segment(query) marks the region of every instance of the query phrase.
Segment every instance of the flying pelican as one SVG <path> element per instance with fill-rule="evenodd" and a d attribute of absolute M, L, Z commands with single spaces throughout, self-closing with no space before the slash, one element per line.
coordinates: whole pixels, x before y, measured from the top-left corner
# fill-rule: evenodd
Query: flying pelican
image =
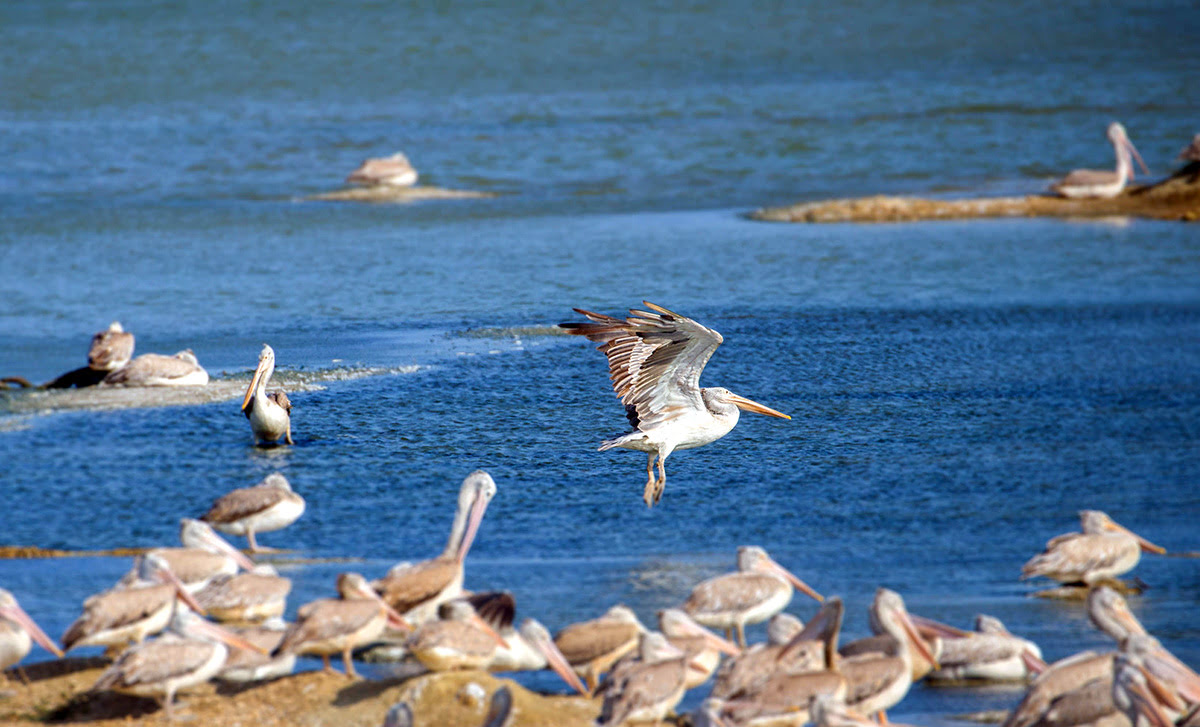
<path fill-rule="evenodd" d="M 275 355 L 273 349 L 265 343 L 259 357 L 259 361 L 242 402 L 241 409 L 250 423 L 255 443 L 263 445 L 274 445 L 283 437 L 288 445 L 293 444 L 290 425 L 290 402 L 285 392 L 279 391 L 267 394 L 265 390 L 274 371 L 275 363 Z"/>
<path fill-rule="evenodd" d="M 492 477 L 482 470 L 475 470 L 464 479 L 458 496 L 457 507 L 448 539 L 442 554 L 435 558 L 414 564 L 404 563 L 395 566 L 381 579 L 374 581 L 371 585 L 386 602 L 411 622 L 418 625 L 436 616 L 439 605 L 462 594 L 463 562 L 468 553 L 489 503 L 496 493 L 496 485 Z"/>
<path fill-rule="evenodd" d="M 135 340 L 133 334 L 125 331 L 119 322 L 113 321 L 108 328 L 95 334 L 92 339 L 88 356 L 88 368 L 99 371 L 113 371 L 122 367 L 130 362 L 134 350 Z"/>
<path fill-rule="evenodd" d="M 155 354 L 144 354 L 133 359 L 126 365 L 109 373 L 103 381 L 103 385 L 118 386 L 149 387 L 160 386 L 202 386 L 208 383 L 209 375 L 199 364 L 195 354 L 189 349 L 170 356 Z"/>
<path fill-rule="evenodd" d="M 660 500 L 665 486 L 665 461 L 675 449 L 690 449 L 710 443 L 729 433 L 738 422 L 740 409 L 786 419 L 790 416 L 735 394 L 723 388 L 699 388 L 698 380 L 705 365 L 723 339 L 719 333 L 690 319 L 643 300 L 653 312 L 630 310 L 631 316 L 624 320 L 575 308 L 591 322 L 570 322 L 558 324 L 572 334 L 581 335 L 601 344 L 598 349 L 607 355 L 613 388 L 623 404 L 633 432 L 602 442 L 599 451 L 617 447 L 648 453 L 647 476 L 643 499 L 649 507 Z M 657 479 L 653 470 L 656 458 L 658 463 Z"/>
<path fill-rule="evenodd" d="M 462 669 L 481 669 L 491 662 L 498 648 L 507 648 L 508 644 L 493 628 L 478 615 L 467 600 L 459 598 L 443 603 L 439 609 L 441 618 L 425 622 L 418 627 L 406 644 L 410 653 L 430 671 L 448 671 Z"/>
<path fill-rule="evenodd" d="M 1028 561 L 1022 568 L 1022 579 L 1042 575 L 1067 584 L 1085 584 L 1090 586 L 1107 579 L 1112 579 L 1132 569 L 1139 561 L 1141 551 L 1165 554 L 1165 549 L 1148 541 L 1116 523 L 1105 513 L 1095 510 L 1080 511 L 1081 533 L 1070 533 L 1058 536 L 1047 542 L 1045 550 Z"/>
<path fill-rule="evenodd" d="M 202 609 L 171 570 L 166 560 L 152 551 L 136 558 L 134 570 L 137 579 L 126 578 L 115 588 L 92 596 L 84 601 L 82 614 L 68 627 L 61 640 L 65 652 L 79 646 L 105 646 L 115 650 L 134 642 L 140 643 L 149 635 L 159 632 L 169 624 L 177 597 L 184 600 L 192 609 Z"/>
<path fill-rule="evenodd" d="M 162 698 L 167 720 L 173 720 L 173 703 L 176 692 L 205 682 L 222 670 L 228 654 L 227 644 L 236 648 L 259 651 L 259 647 L 216 625 L 202 619 L 187 608 L 179 608 L 174 611 L 168 634 L 127 650 L 103 673 L 91 690 L 95 692 L 109 690 L 129 694 Z"/>
<path fill-rule="evenodd" d="M 1045 668 L 1040 648 L 1034 642 L 1012 635 L 998 618 L 981 614 L 976 617 L 975 632 L 962 632 L 926 619 L 913 619 L 923 633 L 931 627 L 940 635 L 940 649 L 936 655 L 940 667 L 928 675 L 930 679 L 948 681 L 978 680 L 985 681 L 1004 681 L 1025 680 L 1032 676 L 1030 664 L 1034 664 L 1038 674 Z"/>
<path fill-rule="evenodd" d="M 322 655 L 325 672 L 332 672 L 329 655 L 342 653 L 346 676 L 354 678 L 358 676 L 351 663 L 351 653 L 354 648 L 372 642 L 382 634 L 386 625 L 409 630 L 412 625 L 382 600 L 369 585 L 362 576 L 356 573 L 344 573 L 338 576 L 337 585 L 340 599 L 319 599 L 305 605 L 298 610 L 296 622 L 290 626 L 278 647 L 270 654 L 274 657 L 288 653 Z"/>
<path fill-rule="evenodd" d="M 217 499 L 200 519 L 220 531 L 232 535 L 246 535 L 250 551 L 255 553 L 270 551 L 256 545 L 255 533 L 278 530 L 290 525 L 303 514 L 306 504 L 304 498 L 294 492 L 286 478 L 279 472 L 268 475 L 261 483 L 251 487 L 236 489 Z"/>
<path fill-rule="evenodd" d="M 1132 180 L 1134 175 L 1131 157 L 1136 158 L 1145 173 L 1150 174 L 1140 155 L 1130 140 L 1123 125 L 1117 122 L 1113 122 L 1108 125 L 1107 136 L 1114 148 L 1117 164 L 1115 171 L 1092 170 L 1087 169 L 1075 170 L 1050 188 L 1065 198 L 1111 198 L 1117 196 L 1123 190 L 1127 180 Z"/>
<path fill-rule="evenodd" d="M 366 160 L 353 172 L 346 178 L 346 182 L 368 186 L 385 186 L 406 187 L 414 185 L 418 178 L 418 173 L 403 153 L 398 152 L 390 156 L 382 158 L 370 158 Z"/>
<path fill-rule="evenodd" d="M 0 671 L 20 662 L 30 650 L 33 640 L 57 657 L 62 657 L 63 653 L 57 646 L 20 606 L 12 593 L 4 589 L 0 589 Z"/>
<path fill-rule="evenodd" d="M 283 616 L 286 600 L 292 586 L 290 579 L 279 576 L 274 567 L 265 564 L 256 566 L 250 571 L 233 575 L 220 575 L 215 577 L 194 594 L 197 601 L 215 621 L 243 624 L 252 624 Z"/>
<path fill-rule="evenodd" d="M 683 697 L 689 661 L 683 651 L 670 644 L 663 635 L 655 632 L 647 632 L 640 636 L 639 648 L 640 660 L 611 675 L 597 724 L 601 727 L 614 727 L 631 722 L 661 722 Z"/>
<path fill-rule="evenodd" d="M 728 639 L 731 629 L 735 629 L 739 647 L 746 648 L 744 626 L 764 621 L 783 610 L 792 599 L 793 586 L 818 601 L 824 600 L 820 595 L 797 577 L 773 560 L 762 548 L 755 546 L 741 546 L 738 550 L 738 571 L 706 580 L 695 586 L 682 608 L 699 623 L 712 628 L 724 628 Z"/>
<path fill-rule="evenodd" d="M 232 575 L 237 573 L 239 568 L 249 571 L 254 569 L 255 563 L 215 533 L 208 524 L 191 518 L 181 518 L 180 523 L 180 537 L 183 547 L 158 548 L 151 551 L 167 562 L 170 570 L 185 586 L 190 593 L 198 592 L 211 580 L 220 575 Z"/>
<path fill-rule="evenodd" d="M 625 605 L 617 605 L 610 608 L 601 617 L 567 626 L 555 635 L 554 643 L 580 677 L 586 681 L 588 693 L 594 693 L 601 675 L 607 672 L 618 660 L 638 647 L 640 637 L 647 631 L 633 611 Z"/>

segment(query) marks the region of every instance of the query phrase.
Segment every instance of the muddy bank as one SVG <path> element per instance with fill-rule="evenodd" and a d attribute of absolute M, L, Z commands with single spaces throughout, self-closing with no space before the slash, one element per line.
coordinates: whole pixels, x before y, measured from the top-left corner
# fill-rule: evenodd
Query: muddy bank
<path fill-rule="evenodd" d="M 1130 186 L 1122 194 L 1110 199 L 1068 199 L 1045 195 L 944 200 L 907 197 L 875 196 L 800 203 L 784 207 L 759 209 L 749 214 L 750 218 L 762 221 L 825 223 L 830 222 L 900 222 L 928 220 L 1010 217 L 1075 217 L 1090 218 L 1119 216 L 1191 221 L 1200 220 L 1200 162 L 1193 162 L 1162 182 L 1149 186 Z"/>
<path fill-rule="evenodd" d="M 458 672 L 424 675 L 408 679 L 352 680 L 340 674 L 305 672 L 268 682 L 245 686 L 208 683 L 177 698 L 175 723 L 195 725 L 239 725 L 258 727 L 316 727 L 320 725 L 379 727 L 391 705 L 404 700 L 412 707 L 415 727 L 430 725 L 482 725 L 491 694 L 503 684 L 513 692 L 513 727 L 590 726 L 600 711 L 598 700 L 534 693 L 509 680 L 503 680 L 482 672 Z M 0 724 L 86 724 L 100 727 L 167 724 L 156 700 L 109 693 L 87 693 L 107 664 L 102 658 L 71 658 L 29 665 L 24 670 L 30 684 L 25 685 L 14 669 L 6 670 L 0 684 Z"/>
<path fill-rule="evenodd" d="M 409 187 L 373 186 L 371 187 L 354 187 L 308 196 L 303 199 L 310 201 L 346 201 L 379 203 L 392 202 L 412 202 L 424 200 L 466 199 L 490 198 L 497 196 L 493 193 L 469 190 L 459 190 L 436 187 L 419 186 Z"/>

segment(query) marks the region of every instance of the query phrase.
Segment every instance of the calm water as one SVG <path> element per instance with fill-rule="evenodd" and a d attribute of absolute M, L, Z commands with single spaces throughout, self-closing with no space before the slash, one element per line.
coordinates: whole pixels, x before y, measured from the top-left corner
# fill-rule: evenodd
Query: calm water
<path fill-rule="evenodd" d="M 22 398 L 0 404 L 0 485 L 13 504 L 0 518 L 1 542 L 79 549 L 173 543 L 179 517 L 201 513 L 215 497 L 281 468 L 310 503 L 303 519 L 263 543 L 356 562 L 293 567 L 294 606 L 330 591 L 333 575 L 349 567 L 377 577 L 395 562 L 440 551 L 461 477 L 483 466 L 500 485 L 468 565 L 469 587 L 513 589 L 523 613 L 557 628 L 624 600 L 650 621 L 656 609 L 680 602 L 697 580 L 731 569 L 738 544 L 759 543 L 818 589 L 848 599 L 847 635 L 866 633 L 865 607 L 878 584 L 900 590 L 914 611 L 965 626 L 977 611 L 993 613 L 1055 657 L 1105 644 L 1076 606 L 1030 600 L 1018 568 L 1052 535 L 1075 528 L 1077 510 L 1096 507 L 1175 552 L 1197 550 L 1200 509 L 1200 234 L 1194 226 L 1140 221 L 1029 221 L 810 227 L 749 223 L 739 214 L 757 205 L 875 192 L 979 194 L 1039 191 L 1062 169 L 1111 164 L 1103 126 L 1118 117 L 1159 174 L 1195 129 L 1194 58 L 1186 56 L 1200 19 L 1188 3 L 941 3 L 741 4 L 623 3 L 565 8 L 531 3 L 432 10 L 398 3 L 8 3 L 0 16 L 0 372 L 44 380 L 82 363 L 89 335 L 117 318 L 137 334 L 140 353 L 192 347 L 214 376 L 246 378 L 264 340 L 275 347 L 284 380 L 318 380 L 324 388 L 293 395 L 295 448 L 256 451 L 235 401 L 109 411 L 29 411 Z M 794 415 L 789 423 L 750 415 L 722 442 L 671 457 L 665 499 L 651 512 L 641 504 L 642 455 L 593 449 L 625 426 L 598 352 L 551 329 L 577 306 L 615 313 L 646 298 L 695 317 L 726 335 L 704 378 Z M 110 584 L 128 565 L 114 558 L 0 563 L 0 580 L 53 635 L 64 631 L 85 596 Z M 371 206 L 300 201 L 332 187 L 364 157 L 404 149 L 430 184 L 498 192 L 496 199 Z M 1135 572 L 1151 586 L 1133 609 L 1184 660 L 1200 664 L 1200 571 L 1192 558 L 1147 558 Z M 1016 691 L 914 689 L 895 716 L 933 722 L 950 713 L 1012 705 Z M 791 610 L 807 618 L 815 605 L 796 600 Z M 341 380 L 362 366 L 384 373 Z"/>

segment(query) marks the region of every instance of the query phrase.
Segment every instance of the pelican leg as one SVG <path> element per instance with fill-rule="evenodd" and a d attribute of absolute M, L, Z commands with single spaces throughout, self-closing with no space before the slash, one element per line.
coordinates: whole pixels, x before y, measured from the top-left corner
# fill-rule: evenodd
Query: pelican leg
<path fill-rule="evenodd" d="M 665 470 L 665 456 L 660 456 L 658 462 L 658 478 L 656 484 L 654 501 L 656 504 L 660 500 L 665 488 L 666 477 Z"/>
<path fill-rule="evenodd" d="M 643 499 L 647 506 L 651 508 L 656 500 L 655 493 L 656 479 L 654 475 L 654 462 L 656 458 L 656 453 L 652 453 L 648 454 L 647 474 L 648 479 L 644 491 Z"/>
<path fill-rule="evenodd" d="M 173 707 L 175 692 L 174 688 L 169 687 L 167 690 L 164 701 L 165 717 L 169 722 L 174 720 Z"/>
<path fill-rule="evenodd" d="M 351 647 L 347 646 L 343 651 L 343 659 L 346 676 L 352 678 L 358 678 L 358 675 L 353 666 L 351 658 Z"/>
<path fill-rule="evenodd" d="M 735 624 L 737 640 L 737 642 L 740 648 L 745 649 L 746 647 L 746 642 L 744 632 L 744 626 L 740 621 Z"/>
<path fill-rule="evenodd" d="M 290 419 L 287 424 L 285 440 L 288 445 L 293 445 L 294 443 L 292 438 L 290 424 Z"/>
<path fill-rule="evenodd" d="M 323 653 L 322 657 L 323 663 L 323 671 L 326 673 L 333 674 L 337 673 L 333 669 L 328 655 Z"/>
<path fill-rule="evenodd" d="M 598 685 L 597 679 L 593 671 L 589 669 L 585 677 L 585 685 L 587 688 L 589 696 L 595 696 Z"/>
<path fill-rule="evenodd" d="M 889 724 L 887 716 L 886 711 L 882 710 L 876 714 L 876 718 L 877 722 L 881 725 L 885 725 Z"/>

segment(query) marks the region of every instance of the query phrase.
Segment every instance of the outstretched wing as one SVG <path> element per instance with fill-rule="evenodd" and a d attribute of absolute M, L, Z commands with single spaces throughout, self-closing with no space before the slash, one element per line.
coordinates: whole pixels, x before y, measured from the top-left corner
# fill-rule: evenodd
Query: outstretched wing
<path fill-rule="evenodd" d="M 597 348 L 607 356 L 613 388 L 625 406 L 632 425 L 644 431 L 691 410 L 704 409 L 698 382 L 702 370 L 723 339 L 719 333 L 692 320 L 649 302 L 642 302 L 654 312 L 630 310 L 631 316 L 624 320 L 580 309 L 574 309 L 592 322 L 568 322 L 559 325 L 570 333 L 584 336 L 602 344 Z"/>

